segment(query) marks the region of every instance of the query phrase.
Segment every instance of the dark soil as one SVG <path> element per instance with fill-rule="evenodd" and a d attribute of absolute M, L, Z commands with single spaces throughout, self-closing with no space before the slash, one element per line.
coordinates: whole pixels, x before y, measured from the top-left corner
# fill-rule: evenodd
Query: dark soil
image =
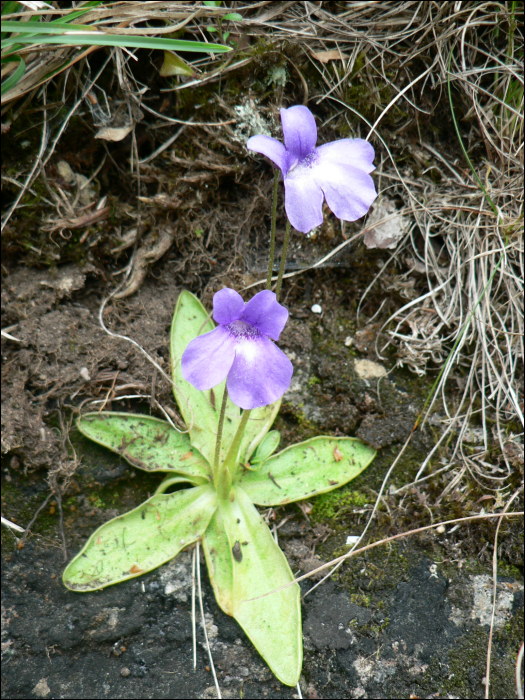
<path fill-rule="evenodd" d="M 270 167 L 250 159 L 230 129 L 219 133 L 188 128 L 170 159 L 158 159 L 141 171 L 144 202 L 137 206 L 135 180 L 119 164 L 129 156 L 130 141 L 110 145 L 110 156 L 95 183 L 111 204 L 111 216 L 86 232 L 61 228 L 39 198 L 47 191 L 40 179 L 5 233 L 2 295 L 3 325 L 16 340 L 2 339 L 2 515 L 25 528 L 49 495 L 27 539 L 3 527 L 2 616 L 3 691 L 4 698 L 203 698 L 216 696 L 202 631 L 198 626 L 197 668 L 192 663 L 190 551 L 139 579 L 90 594 L 69 593 L 61 584 L 61 571 L 97 526 L 151 496 L 162 477 L 141 473 L 80 435 L 73 422 L 81 410 L 105 409 L 148 413 L 164 419 L 160 404 L 171 416 L 176 409 L 169 385 L 132 343 L 106 334 L 97 319 L 101 302 L 113 290 L 134 249 L 143 250 L 143 267 L 135 266 L 130 277 L 136 293 L 108 303 L 102 317 L 109 330 L 135 340 L 168 372 L 170 323 L 180 289 L 191 289 L 210 307 L 213 293 L 226 285 L 240 290 L 266 275 L 271 185 Z M 483 697 L 490 613 L 495 520 L 408 538 L 354 558 L 303 600 L 305 655 L 301 685 L 303 698 Z M 292 277 L 283 284 L 283 300 L 291 315 L 280 344 L 294 362 L 294 377 L 274 427 L 282 432 L 282 447 L 318 434 L 355 435 L 378 449 L 377 459 L 353 483 L 300 508 L 294 505 L 274 512 L 280 543 L 295 573 L 306 572 L 346 551 L 346 537 L 361 533 L 387 470 L 413 428 L 439 367 L 420 378 L 397 366 L 393 349 L 380 361 L 374 350 L 383 321 L 406 300 L 392 292 L 392 281 L 407 270 L 402 261 L 391 260 L 356 321 L 357 301 L 387 259 L 387 251 L 368 251 L 361 243 L 348 245 L 327 267 Z M 370 533 L 371 541 L 439 521 L 492 509 L 479 484 L 463 482 L 440 497 L 452 477 L 439 475 L 398 495 L 395 490 L 411 482 L 440 431 L 438 418 L 426 428 L 415 432 L 388 485 Z M 235 622 L 218 610 L 202 564 L 206 623 L 223 698 L 292 698 L 298 692 L 277 682 Z M 514 697 L 514 665 L 523 631 L 523 557 L 519 522 L 503 522 L 497 543 L 500 571 L 491 681 L 495 697 Z M 93 139 L 84 117 L 73 120 L 47 173 L 47 185 L 74 195 L 58 175 L 57 162 L 65 158 L 75 170 L 90 176 L 105 152 Z M 328 212 L 324 226 L 311 239 L 294 233 L 287 270 L 292 271 L 319 259 L 359 229 L 359 222 L 344 230 Z M 249 98 L 230 84 L 218 109 L 212 86 L 199 94 L 203 120 L 216 121 L 235 113 L 231 106 Z M 172 134 L 171 127 L 153 132 L 140 123 L 136 135 L 143 158 Z M 4 165 L 9 174 L 20 156 L 16 134 L 28 125 L 12 126 Z M 190 117 L 197 95 L 178 99 L 167 107 L 184 120 Z M 360 359 L 380 364 L 381 377 L 362 374 Z M 37 131 L 31 132 L 28 163 L 38 150 Z M 278 246 L 283 245 L 284 219 L 278 216 Z M 413 278 L 416 293 L 427 291 L 422 278 Z M 278 108 L 273 102 L 264 112 L 270 121 Z M 320 575 L 302 583 L 305 594 Z M 429 474 L 447 454 L 444 446 Z M 118 400 L 133 394 L 144 398 Z"/>

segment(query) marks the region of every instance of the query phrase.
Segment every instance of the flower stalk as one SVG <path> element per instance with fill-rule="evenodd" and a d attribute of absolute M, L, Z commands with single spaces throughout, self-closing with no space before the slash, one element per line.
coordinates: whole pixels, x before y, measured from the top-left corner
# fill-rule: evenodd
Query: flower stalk
<path fill-rule="evenodd" d="M 228 393 L 226 385 L 224 389 L 220 415 L 217 430 L 216 444 L 215 449 L 213 470 L 213 474 L 214 482 L 218 474 L 219 468 L 220 447 L 221 449 L 222 435 L 224 422 L 227 402 L 228 398 Z"/>
<path fill-rule="evenodd" d="M 275 249 L 276 227 L 277 210 L 278 190 L 278 186 L 280 178 L 280 170 L 276 168 L 274 177 L 272 211 L 271 237 L 267 280 L 266 289 L 271 290 L 272 277 L 273 271 Z"/>
<path fill-rule="evenodd" d="M 276 296 L 276 300 L 280 299 L 279 298 L 282 284 L 282 280 L 284 272 L 287 252 L 290 237 L 291 227 L 290 221 L 287 218 L 286 226 L 285 235 L 281 257 L 281 259 L 277 282 L 275 292 Z"/>
<path fill-rule="evenodd" d="M 234 470 L 239 449 L 247 422 L 251 413 L 251 409 L 243 411 L 239 425 L 226 457 L 220 469 L 217 477 L 216 488 L 219 498 L 225 499 L 229 497 L 232 485 L 232 473 Z"/>

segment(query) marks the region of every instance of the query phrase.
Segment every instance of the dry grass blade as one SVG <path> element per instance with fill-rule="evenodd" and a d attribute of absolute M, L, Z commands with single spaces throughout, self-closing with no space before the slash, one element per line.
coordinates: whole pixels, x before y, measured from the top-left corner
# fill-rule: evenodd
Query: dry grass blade
<path fill-rule="evenodd" d="M 178 7 L 175 13 L 164 3 L 149 3 L 146 11 L 144 3 L 122 2 L 108 8 L 103 5 L 99 8 L 38 10 L 3 15 L 2 56 L 4 60 L 2 78 L 19 70 L 15 84 L 2 83 L 2 105 L 14 101 L 67 70 L 105 43 L 112 46 L 153 48 L 177 50 L 177 39 L 162 39 L 166 35 L 172 36 L 200 17 L 220 17 L 228 12 L 227 8 L 196 8 L 190 5 Z M 229 47 L 214 48 L 215 44 L 202 42 L 182 41 L 178 49 L 212 53 L 216 50 L 231 52 Z M 151 26 L 147 20 L 168 22 L 167 26 Z M 35 31 L 27 38 L 28 20 L 32 20 Z M 98 44 L 90 46 L 93 32 L 85 29 L 94 30 L 98 37 Z M 73 45 L 69 36 L 76 31 L 77 42 Z M 25 64 L 22 71 L 19 62 L 23 55 Z M 34 39 L 34 43 L 27 47 L 22 46 Z M 80 48 L 82 43 L 90 45 L 87 49 Z M 13 57 L 9 64 L 9 56 Z"/>
<path fill-rule="evenodd" d="M 440 527 L 463 522 L 505 517 L 524 517 L 525 511 L 517 511 L 515 512 L 484 514 L 486 513 L 439 522 L 395 535 L 369 544 L 342 555 L 333 560 L 322 565 L 303 575 L 298 577 L 291 582 L 255 598 L 248 600 L 256 600 L 273 594 L 306 579 L 310 578 L 320 572 L 329 569 L 352 557 L 365 552 L 369 550 L 400 539 Z"/>
<path fill-rule="evenodd" d="M 485 683 L 485 697 L 487 700 L 490 696 L 490 676 L 491 660 L 492 644 L 497 597 L 497 581 L 498 559 L 498 533 L 505 514 L 508 510 L 510 506 L 523 489 L 521 486 L 507 502 L 498 521 L 494 539 L 493 562 L 493 597 L 491 619 L 488 644 Z"/>
<path fill-rule="evenodd" d="M 196 554 L 197 580 L 201 619 L 201 623 L 204 633 L 206 646 L 217 694 L 217 698 L 222 698 L 220 689 L 217 678 L 209 641 L 207 631 L 203 605 L 201 585 L 200 562 L 200 542 L 197 540 L 196 549 Z"/>

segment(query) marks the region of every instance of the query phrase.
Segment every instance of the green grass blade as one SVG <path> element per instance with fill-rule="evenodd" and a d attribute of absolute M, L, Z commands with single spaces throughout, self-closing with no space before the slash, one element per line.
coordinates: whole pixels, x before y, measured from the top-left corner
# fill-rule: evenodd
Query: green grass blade
<path fill-rule="evenodd" d="M 73 31 L 83 32 L 84 31 L 98 31 L 97 25 L 84 25 L 76 24 L 72 27 L 68 20 L 61 19 L 50 22 L 42 22 L 33 19 L 27 22 L 11 21 L 5 21 L 1 22 L 2 31 L 23 34 L 61 34 L 66 32 L 70 33 Z"/>
<path fill-rule="evenodd" d="M 93 0 L 88 2 L 83 5 L 81 10 L 74 11 L 59 20 L 54 20 L 50 23 L 61 22 L 71 22 L 79 17 L 83 16 L 87 13 L 92 9 L 103 4 L 102 0 Z"/>
<path fill-rule="evenodd" d="M 26 64 L 20 56 L 13 55 L 8 59 L 2 59 L 2 64 L 12 62 L 18 61 L 19 64 L 14 72 L 3 81 L 1 85 L 1 93 L 2 95 L 7 92 L 14 87 L 18 83 L 25 73 L 26 69 Z"/>
<path fill-rule="evenodd" d="M 4 4 L 1 11 L 1 14 L 4 15 L 12 14 L 18 11 L 19 11 L 19 3 L 16 1 L 10 0 Z"/>
<path fill-rule="evenodd" d="M 168 50 L 179 52 L 222 53 L 232 51 L 230 47 L 208 43 L 165 38 L 133 36 L 124 36 L 104 34 L 93 31 L 93 27 L 89 27 L 85 30 L 88 34 L 64 34 L 64 32 L 71 32 L 71 27 L 60 27 L 60 33 L 46 29 L 41 31 L 43 27 L 39 26 L 40 34 L 29 36 L 20 35 L 13 38 L 5 39 L 1 43 L 3 49 L 16 44 L 50 44 L 100 46 L 110 46 L 128 48 L 138 48 Z M 5 25 L 20 24 L 7 22 L 2 24 L 1 30 L 4 31 Z M 54 34 L 53 36 L 45 36 L 44 31 Z M 34 34 L 34 29 L 27 28 L 28 32 Z M 9 30 L 14 32 L 21 31 L 15 28 Z"/>

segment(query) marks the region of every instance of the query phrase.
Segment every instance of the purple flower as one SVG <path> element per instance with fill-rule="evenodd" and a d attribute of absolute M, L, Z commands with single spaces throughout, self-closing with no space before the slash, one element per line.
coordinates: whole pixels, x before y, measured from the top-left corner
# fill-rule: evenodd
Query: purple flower
<path fill-rule="evenodd" d="M 279 167 L 282 173 L 285 187 L 285 208 L 289 221 L 296 230 L 306 233 L 323 223 L 323 199 L 338 218 L 347 221 L 355 221 L 366 214 L 377 195 L 373 181 L 369 174 L 373 169 L 374 150 L 370 143 L 361 139 L 341 139 L 316 148 L 317 134 L 315 120 L 309 109 L 303 106 L 294 106 L 280 111 L 285 144 L 265 135 L 258 135 L 250 138 L 247 143 L 248 149 L 265 155 Z"/>
<path fill-rule="evenodd" d="M 289 359 L 270 339 L 278 340 L 288 318 L 288 310 L 276 301 L 276 294 L 268 290 L 259 292 L 246 304 L 236 291 L 226 288 L 216 293 L 213 300 L 213 317 L 219 325 L 214 330 L 191 341 L 182 355 L 181 369 L 183 378 L 199 390 L 211 389 L 227 378 L 227 389 L 232 402 L 243 409 L 251 409 L 267 405 L 279 399 L 289 387 L 294 368 Z"/>

